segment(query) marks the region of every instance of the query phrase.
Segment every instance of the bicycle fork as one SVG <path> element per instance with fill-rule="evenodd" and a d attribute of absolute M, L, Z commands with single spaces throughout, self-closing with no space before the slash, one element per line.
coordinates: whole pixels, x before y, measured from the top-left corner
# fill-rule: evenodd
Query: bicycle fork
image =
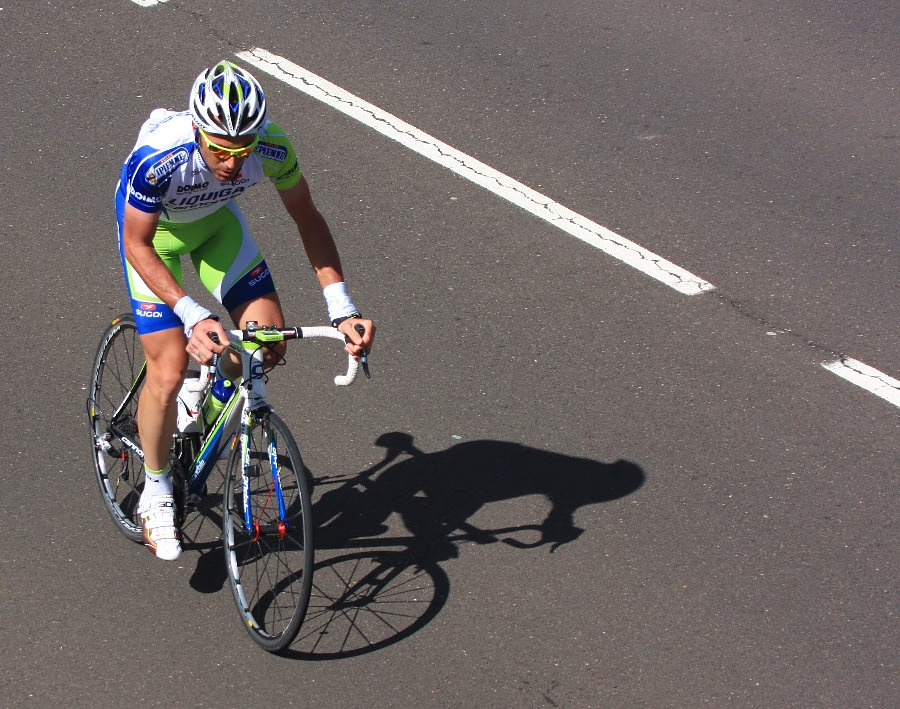
<path fill-rule="evenodd" d="M 243 519 L 245 530 L 254 543 L 264 536 L 276 536 L 282 540 L 288 532 L 290 526 L 286 520 L 287 513 L 282 486 L 278 458 L 278 443 L 275 431 L 270 427 L 265 413 L 247 411 L 241 425 Z M 251 462 L 252 432 L 254 426 L 260 426 L 265 437 L 267 456 L 271 473 L 271 487 L 266 494 L 264 499 L 254 499 L 254 493 L 257 498 L 261 497 L 259 485 L 255 493 L 251 492 L 251 479 L 259 481 L 263 475 L 260 465 Z M 261 521 L 266 510 L 274 502 L 278 507 L 277 519 L 264 524 L 254 519 L 255 512 Z"/>

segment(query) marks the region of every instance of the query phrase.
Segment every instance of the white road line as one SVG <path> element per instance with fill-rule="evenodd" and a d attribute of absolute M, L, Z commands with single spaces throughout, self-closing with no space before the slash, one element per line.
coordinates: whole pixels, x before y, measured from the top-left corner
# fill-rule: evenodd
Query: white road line
<path fill-rule="evenodd" d="M 715 289 L 713 285 L 592 221 L 471 157 L 459 151 L 283 57 L 257 48 L 237 53 L 237 57 L 295 88 L 349 116 L 516 205 L 562 230 L 684 294 L 692 295 Z M 895 405 L 900 407 L 900 382 L 858 361 L 846 358 L 839 361 L 823 363 L 823 367 Z"/>
<path fill-rule="evenodd" d="M 411 125 L 280 56 L 256 48 L 236 54 L 239 58 L 318 100 L 359 121 L 391 139 L 445 167 L 577 238 L 684 294 L 691 295 L 713 290 L 714 286 L 672 263 L 535 191 L 525 185 L 421 131 Z"/>
<path fill-rule="evenodd" d="M 900 407 L 900 381 L 889 376 L 859 361 L 848 358 L 835 361 L 822 363 L 823 367 L 854 384 L 885 400 L 894 405 Z"/>
<path fill-rule="evenodd" d="M 162 3 L 166 2 L 168 0 L 131 0 L 136 4 L 143 7 L 150 7 Z"/>

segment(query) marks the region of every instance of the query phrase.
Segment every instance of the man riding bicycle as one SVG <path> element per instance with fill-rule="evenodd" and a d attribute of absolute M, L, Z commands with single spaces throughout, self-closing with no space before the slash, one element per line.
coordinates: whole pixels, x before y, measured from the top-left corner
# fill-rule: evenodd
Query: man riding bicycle
<path fill-rule="evenodd" d="M 245 220 L 234 198 L 265 178 L 272 181 L 299 234 L 324 295 L 332 324 L 347 338 L 346 350 L 357 359 L 370 349 L 375 331 L 372 320 L 363 319 L 349 296 L 338 253 L 328 225 L 314 203 L 291 142 L 278 125 L 268 120 L 264 93 L 253 75 L 226 60 L 199 74 L 190 93 L 187 111 L 154 110 L 141 128 L 135 146 L 123 165 L 116 194 L 119 246 L 129 294 L 147 364 L 146 377 L 138 408 L 138 427 L 145 456 L 145 484 L 138 507 L 146 546 L 160 559 L 176 560 L 181 554 L 168 456 L 176 423 L 176 397 L 186 372 L 189 357 L 209 365 L 213 354 L 226 352 L 228 339 L 217 318 L 187 295 L 182 286 L 181 256 L 189 253 L 202 283 L 228 311 L 237 328 L 251 321 L 284 327 L 285 322 L 268 265 L 250 235 Z M 237 376 L 236 362 L 223 358 L 220 363 L 226 375 Z"/>

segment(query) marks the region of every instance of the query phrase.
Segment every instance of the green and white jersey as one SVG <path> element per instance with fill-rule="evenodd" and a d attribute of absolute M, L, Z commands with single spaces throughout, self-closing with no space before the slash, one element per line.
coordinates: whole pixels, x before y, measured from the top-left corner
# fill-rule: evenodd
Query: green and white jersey
<path fill-rule="evenodd" d="M 136 143 L 124 164 L 120 176 L 117 199 L 121 209 L 126 202 L 139 210 L 149 213 L 159 212 L 161 221 L 175 224 L 192 222 L 211 214 L 255 184 L 267 178 L 281 191 L 297 184 L 302 176 L 297 157 L 289 139 L 277 124 L 268 120 L 260 131 L 258 147 L 245 160 L 237 177 L 227 182 L 218 181 L 201 157 L 189 112 L 176 112 L 157 108 L 142 126 Z"/>

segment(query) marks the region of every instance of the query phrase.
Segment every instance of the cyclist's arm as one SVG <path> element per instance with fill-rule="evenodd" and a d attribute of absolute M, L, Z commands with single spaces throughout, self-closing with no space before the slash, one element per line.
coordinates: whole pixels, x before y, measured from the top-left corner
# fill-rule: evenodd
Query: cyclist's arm
<path fill-rule="evenodd" d="M 159 219 L 159 213 L 150 213 L 142 211 L 127 203 L 125 207 L 123 229 L 123 243 L 126 259 L 137 272 L 153 293 L 169 306 L 174 308 L 175 303 L 186 294 L 168 268 L 159 257 L 153 246 L 153 241 Z"/>
<path fill-rule="evenodd" d="M 148 287 L 173 310 L 178 301 L 187 294 L 157 253 L 153 245 L 153 240 L 159 219 L 159 213 L 147 213 L 126 203 L 123 224 L 123 246 L 127 260 L 138 273 Z M 193 329 L 187 349 L 199 362 L 208 363 L 213 352 L 220 353 L 226 349 L 228 340 L 224 330 L 218 321 L 213 319 L 199 321 Z M 216 345 L 207 337 L 210 332 L 216 333 L 223 344 Z"/>
<path fill-rule="evenodd" d="M 338 251 L 327 222 L 314 204 L 307 181 L 302 175 L 300 179 L 293 187 L 277 191 L 287 211 L 296 224 L 308 258 L 322 288 L 345 280 Z M 370 349 L 375 330 L 372 320 L 355 318 L 342 322 L 338 329 L 350 339 L 346 350 L 357 357 Z M 354 328 L 358 324 L 364 325 L 364 333 L 361 337 Z"/>
<path fill-rule="evenodd" d="M 279 195 L 287 211 L 296 224 L 307 255 L 322 288 L 344 280 L 340 258 L 328 224 L 313 202 L 309 187 L 304 176 L 294 186 L 284 190 L 279 190 Z"/>

